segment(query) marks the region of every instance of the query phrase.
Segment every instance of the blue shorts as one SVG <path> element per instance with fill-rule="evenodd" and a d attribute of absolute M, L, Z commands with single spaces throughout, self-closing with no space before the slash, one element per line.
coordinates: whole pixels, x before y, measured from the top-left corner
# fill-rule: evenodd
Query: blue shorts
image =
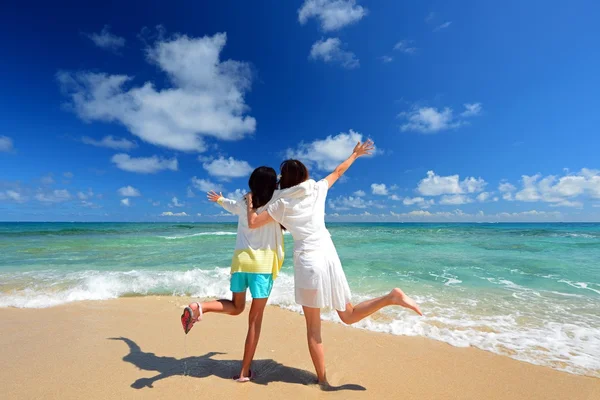
<path fill-rule="evenodd" d="M 235 293 L 244 292 L 249 288 L 253 299 L 259 299 L 268 298 L 271 292 L 273 285 L 273 281 L 272 274 L 261 274 L 242 272 L 236 272 L 232 274 L 230 281 L 230 290 Z"/>

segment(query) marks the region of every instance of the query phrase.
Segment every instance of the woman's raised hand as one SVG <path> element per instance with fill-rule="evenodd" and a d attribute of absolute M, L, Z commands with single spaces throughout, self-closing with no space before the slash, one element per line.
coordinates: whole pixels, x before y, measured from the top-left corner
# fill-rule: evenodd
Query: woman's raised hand
<path fill-rule="evenodd" d="M 222 193 L 218 193 L 218 195 L 215 191 L 211 191 L 207 193 L 207 197 L 209 201 L 213 202 L 217 202 L 222 197 Z"/>
<path fill-rule="evenodd" d="M 360 157 L 366 155 L 370 155 L 374 149 L 374 142 L 370 139 L 369 139 L 363 143 L 359 142 L 358 142 L 353 151 L 353 155 L 354 154 L 358 157 Z"/>

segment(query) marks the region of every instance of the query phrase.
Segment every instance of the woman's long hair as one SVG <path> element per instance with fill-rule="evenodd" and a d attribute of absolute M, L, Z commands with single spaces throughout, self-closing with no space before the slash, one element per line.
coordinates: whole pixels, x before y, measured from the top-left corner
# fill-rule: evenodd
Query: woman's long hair
<path fill-rule="evenodd" d="M 273 168 L 262 166 L 255 169 L 250 176 L 248 185 L 252 194 L 253 209 L 257 209 L 265 205 L 270 201 L 277 186 L 277 176 L 276 172 Z"/>
<path fill-rule="evenodd" d="M 280 166 L 281 176 L 279 183 L 280 189 L 286 189 L 297 185 L 309 179 L 309 172 L 306 166 L 298 160 L 290 159 L 283 162 Z"/>

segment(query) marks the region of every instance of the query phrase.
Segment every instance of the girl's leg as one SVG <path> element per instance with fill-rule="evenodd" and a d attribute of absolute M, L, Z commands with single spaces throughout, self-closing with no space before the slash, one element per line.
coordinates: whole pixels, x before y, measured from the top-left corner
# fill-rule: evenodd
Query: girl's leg
<path fill-rule="evenodd" d="M 220 299 L 203 303 L 191 303 L 189 306 L 193 312 L 193 317 L 197 318 L 199 314 L 198 308 L 198 304 L 202 307 L 203 314 L 209 312 L 223 313 L 231 315 L 239 315 L 244 311 L 246 299 L 246 291 L 242 292 L 234 292 L 231 300 Z"/>
<path fill-rule="evenodd" d="M 324 351 L 321 336 L 321 326 L 320 309 L 303 306 L 303 309 L 306 322 L 308 344 L 309 350 L 316 372 L 320 384 L 326 384 L 327 382 L 325 368 Z"/>
<path fill-rule="evenodd" d="M 240 378 L 249 377 L 252 360 L 253 360 L 260 336 L 263 317 L 268 298 L 261 298 L 257 299 L 253 299 L 249 314 L 248 329 L 245 344 L 242 368 L 240 374 Z"/>
<path fill-rule="evenodd" d="M 402 292 L 403 291 L 395 287 L 388 295 L 365 301 L 355 306 L 349 303 L 346 306 L 346 311 L 337 311 L 340 318 L 345 324 L 353 324 L 363 319 L 384 307 L 392 305 L 396 305 L 411 309 L 421 316 L 422 313 L 415 301 Z"/>

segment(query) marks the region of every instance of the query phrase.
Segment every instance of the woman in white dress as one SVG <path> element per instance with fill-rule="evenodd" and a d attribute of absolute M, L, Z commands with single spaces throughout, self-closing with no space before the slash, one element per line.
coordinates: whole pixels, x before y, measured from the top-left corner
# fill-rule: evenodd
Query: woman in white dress
<path fill-rule="evenodd" d="M 257 228 L 275 220 L 288 230 L 294 238 L 294 258 L 295 296 L 296 302 L 303 306 L 307 329 L 308 346 L 318 379 L 321 384 L 327 384 L 325 369 L 324 353 L 321 337 L 320 308 L 334 308 L 343 322 L 347 324 L 354 324 L 384 307 L 394 305 L 406 307 L 422 315 L 415 301 L 406 295 L 398 288 L 393 289 L 388 295 L 365 301 L 355 306 L 351 304 L 351 293 L 340 260 L 325 224 L 325 204 L 328 190 L 359 157 L 370 154 L 374 147 L 371 140 L 364 143 L 358 143 L 350 157 L 336 168 L 329 176 L 319 182 L 309 179 L 308 169 L 298 160 L 287 160 L 281 164 L 280 191 L 275 194 L 266 212 L 257 214 L 252 205 L 251 196 L 247 202 L 248 222 L 250 228 Z"/>

